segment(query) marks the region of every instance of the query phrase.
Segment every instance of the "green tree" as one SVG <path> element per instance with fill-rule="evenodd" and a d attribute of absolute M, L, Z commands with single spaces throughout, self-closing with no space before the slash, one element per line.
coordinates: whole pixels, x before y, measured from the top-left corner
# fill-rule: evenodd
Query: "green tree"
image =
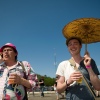
<path fill-rule="evenodd" d="M 45 86 L 53 86 L 55 81 L 55 78 L 47 77 L 45 74 L 44 76 L 37 74 L 38 79 L 39 81 L 41 77 L 44 77 L 44 80 Z"/>

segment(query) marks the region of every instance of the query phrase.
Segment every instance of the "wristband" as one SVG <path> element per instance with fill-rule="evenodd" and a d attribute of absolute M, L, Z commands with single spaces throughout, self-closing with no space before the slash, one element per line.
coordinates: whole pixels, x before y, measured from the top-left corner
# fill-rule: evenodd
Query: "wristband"
<path fill-rule="evenodd" d="M 92 65 L 90 65 L 86 66 L 87 69 L 92 67 L 90 66 Z"/>

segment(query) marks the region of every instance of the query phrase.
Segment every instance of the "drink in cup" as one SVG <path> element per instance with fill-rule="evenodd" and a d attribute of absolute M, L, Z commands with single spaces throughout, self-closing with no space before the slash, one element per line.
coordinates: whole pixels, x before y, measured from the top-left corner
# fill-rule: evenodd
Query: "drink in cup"
<path fill-rule="evenodd" d="M 77 79 L 77 83 L 81 84 L 82 83 L 82 79 L 81 77 L 78 81 Z"/>
<path fill-rule="evenodd" d="M 8 82 L 8 84 L 15 84 L 13 79 L 9 79 Z"/>
<path fill-rule="evenodd" d="M 82 83 L 82 76 L 80 79 L 76 81 L 79 85 L 80 84 Z M 76 70 L 76 72 L 81 72 L 78 70 Z"/>
<path fill-rule="evenodd" d="M 16 73 L 14 72 L 15 73 L 10 73 L 9 77 L 10 77 L 8 80 L 8 84 L 15 84 L 15 83 L 14 79 L 10 78 L 14 76 L 12 75 Z"/>

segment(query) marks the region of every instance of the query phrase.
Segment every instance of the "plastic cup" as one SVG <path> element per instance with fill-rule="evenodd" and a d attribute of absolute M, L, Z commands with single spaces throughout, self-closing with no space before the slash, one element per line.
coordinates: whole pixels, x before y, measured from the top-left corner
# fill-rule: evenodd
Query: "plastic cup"
<path fill-rule="evenodd" d="M 80 84 L 82 83 L 82 76 L 80 79 L 76 81 L 79 85 Z M 81 72 L 78 70 L 76 70 L 76 72 Z"/>
<path fill-rule="evenodd" d="M 9 79 L 8 82 L 8 84 L 15 84 L 13 79 Z"/>
<path fill-rule="evenodd" d="M 77 83 L 81 84 L 82 83 L 82 79 L 81 77 L 78 81 L 77 79 Z"/>
<path fill-rule="evenodd" d="M 14 79 L 10 79 L 10 77 L 8 80 L 8 84 L 15 84 L 15 83 Z M 15 72 L 14 73 L 10 73 L 10 76 L 8 77 L 14 76 L 13 75 Z"/>

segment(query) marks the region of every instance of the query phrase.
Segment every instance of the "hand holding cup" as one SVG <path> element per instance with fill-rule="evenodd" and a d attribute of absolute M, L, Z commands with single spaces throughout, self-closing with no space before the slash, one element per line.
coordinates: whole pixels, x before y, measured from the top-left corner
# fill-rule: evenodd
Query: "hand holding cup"
<path fill-rule="evenodd" d="M 9 84 L 21 84 L 21 78 L 18 74 L 17 76 L 17 73 L 10 73 L 8 81 Z"/>
<path fill-rule="evenodd" d="M 72 84 L 75 80 L 77 83 L 81 83 L 82 81 L 82 75 L 80 71 L 76 71 L 71 74 L 69 79 L 68 80 L 69 84 Z"/>

